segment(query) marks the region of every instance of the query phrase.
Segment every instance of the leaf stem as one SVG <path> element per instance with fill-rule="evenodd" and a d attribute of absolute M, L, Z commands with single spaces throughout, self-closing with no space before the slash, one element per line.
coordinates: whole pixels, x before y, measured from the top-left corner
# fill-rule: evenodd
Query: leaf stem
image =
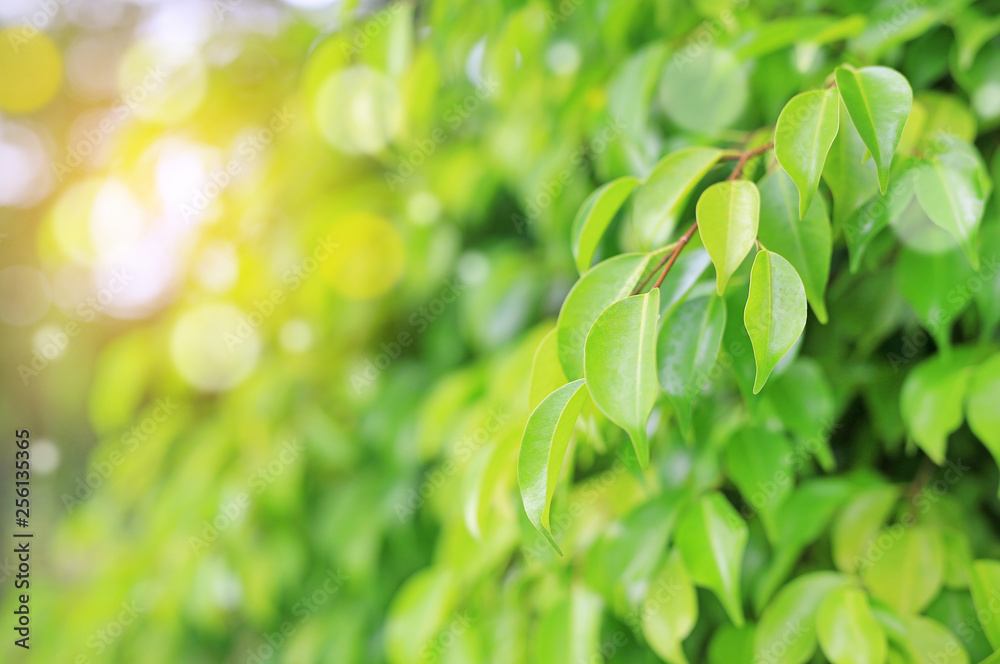
<path fill-rule="evenodd" d="M 661 285 L 677 258 L 680 252 L 689 241 L 697 228 L 697 222 L 694 222 L 685 232 L 678 241 L 674 249 L 671 253 L 662 272 L 652 288 L 655 289 Z"/>
<path fill-rule="evenodd" d="M 746 150 L 741 153 L 735 166 L 727 181 L 732 181 L 736 180 L 740 177 L 747 162 L 752 158 L 770 149 L 774 146 L 774 140 L 752 149 Z"/>

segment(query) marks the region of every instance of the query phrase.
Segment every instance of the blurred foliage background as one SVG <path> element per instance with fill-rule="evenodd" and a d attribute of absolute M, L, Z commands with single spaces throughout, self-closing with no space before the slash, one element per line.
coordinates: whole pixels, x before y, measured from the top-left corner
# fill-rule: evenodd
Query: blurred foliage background
<path fill-rule="evenodd" d="M 596 185 L 622 175 L 644 176 L 667 151 L 691 144 L 743 145 L 774 120 L 791 95 L 818 86 L 840 62 L 889 64 L 906 74 L 925 113 L 993 159 L 1000 120 L 1000 25 L 996 2 L 701 0 L 692 3 L 627 0 L 363 2 L 311 0 L 13 0 L 0 7 L 0 305 L 4 431 L 30 429 L 33 455 L 32 651 L 0 645 L 10 662 L 591 662 L 611 642 L 618 662 L 659 661 L 628 625 L 629 573 L 647 569 L 607 543 L 651 490 L 628 460 L 615 462 L 624 436 L 596 430 L 581 438 L 569 506 L 582 507 L 559 533 L 567 559 L 557 559 L 524 516 L 515 484 L 533 353 L 577 275 L 568 241 L 575 210 Z M 904 439 L 892 353 L 924 356 L 936 349 L 885 263 L 907 242 L 888 231 L 869 248 L 859 277 L 846 278 L 846 252 L 835 255 L 829 326 L 806 328 L 807 374 L 821 373 L 834 454 L 842 472 L 880 473 L 909 483 L 920 463 Z M 966 430 L 952 442 L 977 471 L 941 501 L 962 514 L 980 558 L 998 555 L 997 468 Z M 718 461 L 702 459 L 661 431 L 654 443 L 656 475 L 711 483 Z M 688 648 L 702 662 L 722 607 L 701 594 L 704 615 Z M 759 572 L 770 555 L 757 525 L 745 566 Z M 956 315 L 958 340 L 984 318 L 969 300 Z M 0 553 L 4 617 L 14 606 L 8 553 Z M 0 459 L 0 484 L 7 505 L 13 453 Z M 967 590 L 938 612 L 965 618 Z M 979 633 L 963 646 L 980 659 L 991 651 Z M 996 207 L 992 202 L 982 232 L 998 242 Z M 724 403 L 702 414 L 703 425 L 726 418 Z M 623 229 L 607 252 L 635 248 Z M 813 552 L 804 564 L 822 569 L 830 555 Z M 0 524 L 14 528 L 6 506 Z"/>

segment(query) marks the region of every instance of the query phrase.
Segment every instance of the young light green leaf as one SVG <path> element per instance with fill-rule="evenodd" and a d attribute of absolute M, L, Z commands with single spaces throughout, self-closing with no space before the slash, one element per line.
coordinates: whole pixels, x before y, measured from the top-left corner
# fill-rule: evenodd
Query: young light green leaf
<path fill-rule="evenodd" d="M 625 201 L 639 183 L 637 178 L 625 176 L 612 181 L 600 187 L 587 198 L 577 213 L 572 226 L 572 250 L 578 271 L 582 274 L 589 268 L 599 244 L 608 226 Z"/>
<path fill-rule="evenodd" d="M 817 647 L 816 615 L 823 600 L 833 592 L 849 583 L 848 577 L 834 572 L 814 572 L 797 578 L 779 591 L 764 611 L 757 626 L 755 642 L 755 661 L 773 664 L 803 664 L 811 659 Z"/>
<path fill-rule="evenodd" d="M 692 406 L 716 361 L 720 349 L 725 323 L 725 301 L 714 293 L 709 295 L 687 299 L 669 314 L 664 321 L 658 336 L 657 355 L 659 383 L 676 408 L 682 429 L 686 432 L 689 426 Z"/>
<path fill-rule="evenodd" d="M 730 278 L 742 262 L 752 247 L 757 234 L 760 209 L 760 198 L 756 185 L 748 180 L 720 182 L 711 186 L 703 192 L 696 205 L 696 216 L 701 239 L 716 268 L 718 293 L 722 295 Z"/>
<path fill-rule="evenodd" d="M 455 607 L 459 592 L 458 584 L 451 570 L 443 567 L 432 567 L 420 571 L 409 577 L 394 597 L 388 613 L 385 630 L 385 645 L 388 661 L 392 664 L 408 664 L 413 662 L 413 654 L 425 648 L 444 626 L 448 616 Z"/>
<path fill-rule="evenodd" d="M 862 204 L 878 192 L 878 186 L 875 166 L 871 161 L 861 163 L 866 150 L 864 143 L 851 122 L 844 104 L 839 102 L 839 129 L 824 166 L 823 177 L 830 189 L 833 199 L 833 219 L 835 228 L 843 228 L 846 222 Z"/>
<path fill-rule="evenodd" d="M 654 289 L 648 293 L 627 298 L 609 306 L 595 322 L 586 340 L 585 371 L 589 390 L 595 404 L 610 420 L 622 428 L 629 434 L 641 467 L 645 468 L 648 463 L 649 452 L 646 425 L 658 395 L 658 386 L 656 374 L 656 335 L 659 312 L 659 289 Z"/>
<path fill-rule="evenodd" d="M 696 623 L 698 612 L 696 591 L 689 573 L 678 550 L 674 549 L 667 557 L 650 583 L 649 591 L 641 612 L 643 635 L 654 652 L 662 659 L 671 664 L 688 664 L 681 646 L 682 641 L 690 634 Z"/>
<path fill-rule="evenodd" d="M 704 496 L 697 502 L 688 507 L 678 522 L 675 542 L 695 583 L 710 590 L 719 598 L 731 621 L 738 627 L 744 623 L 740 584 L 742 560 L 748 537 L 748 530 L 745 522 L 721 493 L 714 492 Z"/>
<path fill-rule="evenodd" d="M 1000 613 L 996 607 L 1000 601 L 1000 561 L 992 560 L 978 560 L 973 562 L 969 571 L 969 588 L 976 608 L 980 616 L 989 615 L 992 619 L 988 621 L 984 619 L 981 622 L 985 635 L 994 649 L 1000 650 L 1000 622 L 997 618 Z"/>
<path fill-rule="evenodd" d="M 883 529 L 876 542 L 887 541 L 886 545 L 879 545 L 879 555 L 861 570 L 861 577 L 872 596 L 884 602 L 901 614 L 918 614 L 931 602 L 941 589 L 944 575 L 944 550 L 938 533 L 926 526 L 914 526 L 909 528 Z"/>
<path fill-rule="evenodd" d="M 828 153 L 837 135 L 839 123 L 839 96 L 836 90 L 826 89 L 806 92 L 793 97 L 784 108 L 778 118 L 775 133 L 775 156 L 798 190 L 798 218 L 804 218 L 813 200 Z"/>
<path fill-rule="evenodd" d="M 970 428 L 989 450 L 998 465 L 1000 465 L 1000 354 L 997 354 L 975 368 L 969 380 L 966 404 L 967 417 Z M 1000 643 L 994 646 L 1000 648 Z"/>
<path fill-rule="evenodd" d="M 871 153 L 876 165 L 880 191 L 884 194 L 887 188 L 890 164 L 909 114 L 912 101 L 912 90 L 905 77 L 895 70 L 880 66 L 866 67 L 859 70 L 846 65 L 837 68 L 835 74 L 838 90 L 852 121 L 860 136 Z"/>
<path fill-rule="evenodd" d="M 954 237 L 962 248 L 974 270 L 979 270 L 978 229 L 984 212 L 986 195 L 981 189 L 978 180 L 978 169 L 974 162 L 967 168 L 960 168 L 950 163 L 946 164 L 940 159 L 932 159 L 924 162 L 918 169 L 916 180 L 916 196 L 921 206 L 931 220 Z"/>
<path fill-rule="evenodd" d="M 778 169 L 764 178 L 759 184 L 761 210 L 758 234 L 760 240 L 768 249 L 781 255 L 793 266 L 803 282 L 807 299 L 819 321 L 825 324 L 827 320 L 825 293 L 830 271 L 832 248 L 831 230 L 825 203 L 821 197 L 815 199 L 801 218 L 795 207 L 795 186 L 784 170 Z"/>
<path fill-rule="evenodd" d="M 938 355 L 922 362 L 906 376 L 901 392 L 900 410 L 904 424 L 911 437 L 937 465 L 941 465 L 945 461 L 948 435 L 959 427 L 963 420 L 963 405 L 971 369 L 965 360 L 953 353 L 947 356 Z"/>
<path fill-rule="evenodd" d="M 659 162 L 636 192 L 632 206 L 631 228 L 641 248 L 650 249 L 666 241 L 670 236 L 692 190 L 704 176 L 717 162 L 723 152 L 714 148 L 693 146 L 670 153 Z"/>
<path fill-rule="evenodd" d="M 534 410 L 541 401 L 559 387 L 568 382 L 559 360 L 557 342 L 557 328 L 553 328 L 541 341 L 536 352 L 533 360 L 529 391 L 529 412 Z"/>
<path fill-rule="evenodd" d="M 525 510 L 531 522 L 561 557 L 561 551 L 550 532 L 549 519 L 550 507 L 574 425 L 587 395 L 584 389 L 584 380 L 580 379 L 564 385 L 545 398 L 529 416 L 522 439 L 518 462 L 518 480 Z"/>
<path fill-rule="evenodd" d="M 908 639 L 908 650 L 912 655 L 914 664 L 969 664 L 969 658 L 961 640 L 944 625 L 930 618 L 919 616 L 902 616 Z"/>
<path fill-rule="evenodd" d="M 778 511 L 793 489 L 795 478 L 792 469 L 792 448 L 784 434 L 759 428 L 748 428 L 738 429 L 725 448 L 725 466 L 727 475 L 739 489 L 746 503 L 759 513 L 769 540 L 774 543 L 780 539 L 779 526 L 777 519 Z"/>
<path fill-rule="evenodd" d="M 753 392 L 758 393 L 779 360 L 788 352 L 804 329 L 806 318 L 806 298 L 804 288 L 798 274 L 789 262 L 774 252 L 763 250 L 757 253 L 751 271 L 749 294 L 744 312 L 744 323 L 750 338 L 757 368 Z"/>
<path fill-rule="evenodd" d="M 582 378 L 584 371 L 584 347 L 588 333 L 600 314 L 612 304 L 629 295 L 641 277 L 649 259 L 649 255 L 632 253 L 616 256 L 600 263 L 582 275 L 567 296 L 559 315 L 557 326 L 557 346 L 560 362 L 567 378 L 571 380 Z"/>
<path fill-rule="evenodd" d="M 823 601 L 818 609 L 816 625 L 818 639 L 822 649 L 831 664 L 883 664 L 887 655 L 887 638 L 885 632 L 873 615 L 865 593 L 856 587 L 842 587 L 829 594 Z"/>
<path fill-rule="evenodd" d="M 839 570 L 850 573 L 854 572 L 868 553 L 874 539 L 890 516 L 900 497 L 900 490 L 897 486 L 887 485 L 872 488 L 859 493 L 844 507 L 834 522 L 831 536 L 834 561 Z"/>

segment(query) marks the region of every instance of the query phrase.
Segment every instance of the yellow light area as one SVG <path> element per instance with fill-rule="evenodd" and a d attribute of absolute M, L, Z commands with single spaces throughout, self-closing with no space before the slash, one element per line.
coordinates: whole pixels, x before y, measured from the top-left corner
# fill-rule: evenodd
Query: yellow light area
<path fill-rule="evenodd" d="M 121 104 L 145 119 L 167 123 L 182 121 L 198 108 L 205 94 L 208 83 L 205 66 L 197 56 L 182 56 L 147 42 L 137 42 L 129 47 L 119 64 L 118 77 Z"/>
<path fill-rule="evenodd" d="M 181 376 L 191 385 L 203 391 L 211 392 L 224 391 L 239 383 L 250 374 L 257 362 L 261 344 L 258 331 L 266 317 L 259 311 L 245 312 L 230 304 L 206 304 L 185 313 L 176 323 L 171 338 L 170 350 L 174 364 Z"/>
<path fill-rule="evenodd" d="M 405 266 L 405 252 L 403 240 L 393 225 L 386 220 L 372 213 L 362 212 L 342 218 L 334 223 L 330 230 L 329 238 L 340 245 L 322 265 L 323 273 L 331 285 L 341 294 L 354 299 L 371 299 L 381 296 L 394 286 L 402 276 Z"/>
<path fill-rule="evenodd" d="M 399 93 L 394 82 L 376 70 L 363 66 L 356 66 L 338 72 L 330 76 L 319 89 L 314 109 L 316 122 L 330 145 L 346 154 L 374 154 L 383 149 L 399 133 L 403 120 L 403 113 Z"/>
<path fill-rule="evenodd" d="M 43 248 L 50 251 L 54 250 L 81 263 L 90 264 L 96 257 L 96 251 L 91 233 L 90 220 L 91 211 L 103 184 L 103 180 L 99 178 L 90 178 L 74 184 L 65 190 L 50 209 L 43 226 L 43 232 L 40 238 Z"/>
<path fill-rule="evenodd" d="M 30 113 L 43 107 L 50 102 L 59 90 L 63 74 L 62 57 L 57 47 L 45 34 L 35 31 L 30 32 L 23 27 L 0 29 L 0 109 L 12 113 Z"/>

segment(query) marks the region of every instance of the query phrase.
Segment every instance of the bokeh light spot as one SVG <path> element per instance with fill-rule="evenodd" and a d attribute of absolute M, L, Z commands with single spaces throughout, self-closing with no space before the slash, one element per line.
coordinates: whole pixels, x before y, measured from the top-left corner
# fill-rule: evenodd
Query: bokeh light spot
<path fill-rule="evenodd" d="M 381 151 L 400 129 L 403 116 L 402 106 L 396 86 L 384 75 L 368 67 L 355 66 L 336 73 L 326 80 L 319 90 L 315 107 L 316 122 L 325 137 L 332 146 L 347 154 L 369 154 Z"/>
<path fill-rule="evenodd" d="M 382 218 L 370 213 L 359 213 L 338 220 L 331 228 L 330 237 L 340 245 L 323 264 L 324 273 L 334 288 L 345 296 L 356 299 L 371 299 L 382 295 L 395 285 L 403 274 L 405 263 L 405 252 L 403 240 L 392 224 Z"/>
<path fill-rule="evenodd" d="M 175 325 L 171 340 L 171 356 L 178 371 L 189 384 L 203 391 L 214 392 L 226 390 L 236 385 L 249 375 L 256 364 L 260 348 L 260 341 L 256 330 L 262 321 L 257 321 L 258 314 L 246 314 L 231 304 L 210 304 L 203 305 L 184 314 Z"/>
<path fill-rule="evenodd" d="M 62 58 L 56 45 L 43 33 L 22 27 L 0 30 L 0 109 L 14 113 L 29 113 L 47 105 L 59 90 L 63 73 Z"/>

